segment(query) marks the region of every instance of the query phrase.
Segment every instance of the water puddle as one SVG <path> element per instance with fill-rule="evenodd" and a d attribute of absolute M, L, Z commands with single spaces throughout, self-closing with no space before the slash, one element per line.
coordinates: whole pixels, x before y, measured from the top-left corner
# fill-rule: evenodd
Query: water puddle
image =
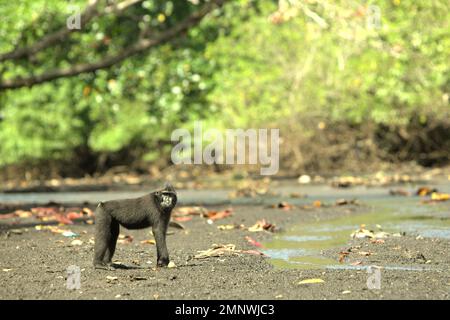
<path fill-rule="evenodd" d="M 450 239 L 450 221 L 447 208 L 440 204 L 426 205 L 420 203 L 420 199 L 415 197 L 407 198 L 387 197 L 383 199 L 361 199 L 361 201 L 368 205 L 367 213 L 358 215 L 341 217 L 333 219 L 299 224 L 282 234 L 275 236 L 273 240 L 264 244 L 265 248 L 264 252 L 271 257 L 271 262 L 275 267 L 284 268 L 307 269 L 353 269 L 362 270 L 368 268 L 363 266 L 355 266 L 340 264 L 336 259 L 332 259 L 322 256 L 321 251 L 337 248 L 344 246 L 351 240 L 350 234 L 362 224 L 366 225 L 368 229 L 376 230 L 376 225 L 380 225 L 383 231 L 390 233 L 402 233 L 418 235 L 425 237 Z M 386 269 L 399 270 L 428 270 L 424 267 L 382 266 Z"/>

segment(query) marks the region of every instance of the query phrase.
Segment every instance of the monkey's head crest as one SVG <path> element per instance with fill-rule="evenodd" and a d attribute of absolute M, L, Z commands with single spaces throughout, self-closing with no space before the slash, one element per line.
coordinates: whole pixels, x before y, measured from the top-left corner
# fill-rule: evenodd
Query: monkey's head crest
<path fill-rule="evenodd" d="M 171 209 L 176 206 L 177 199 L 177 195 L 175 190 L 171 184 L 170 183 L 166 183 L 163 189 L 159 191 L 155 192 L 155 196 L 160 207 L 167 210 L 167 209 Z"/>

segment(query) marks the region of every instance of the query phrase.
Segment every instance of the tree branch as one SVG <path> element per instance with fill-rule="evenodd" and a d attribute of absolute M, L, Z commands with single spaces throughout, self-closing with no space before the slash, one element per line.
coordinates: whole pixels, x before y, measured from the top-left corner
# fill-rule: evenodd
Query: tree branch
<path fill-rule="evenodd" d="M 44 37 L 32 45 L 24 48 L 18 48 L 6 53 L 0 55 L 0 63 L 7 60 L 19 59 L 27 56 L 31 56 L 42 50 L 51 46 L 56 43 L 66 40 L 69 35 L 74 32 L 79 31 L 79 29 L 69 29 L 65 24 L 61 29 Z M 108 6 L 101 12 L 99 10 L 99 0 L 90 0 L 89 4 L 80 16 L 81 30 L 95 17 L 101 16 L 105 14 L 117 13 L 143 0 L 125 0 L 119 3 Z"/>
<path fill-rule="evenodd" d="M 75 29 L 69 29 L 65 24 L 64 27 L 57 31 L 44 37 L 40 40 L 31 46 L 22 48 L 18 48 L 14 50 L 0 55 L 0 62 L 7 60 L 18 59 L 23 57 L 32 55 L 41 50 L 55 43 L 66 39 L 67 35 L 77 30 Z M 81 23 L 82 27 L 88 23 L 98 12 L 98 8 L 97 7 L 99 0 L 90 0 L 89 5 L 81 15 Z"/>
<path fill-rule="evenodd" d="M 14 89 L 22 87 L 28 87 L 60 78 L 74 76 L 83 73 L 90 72 L 110 67 L 137 53 L 142 52 L 150 48 L 169 41 L 190 28 L 196 25 L 211 11 L 218 6 L 222 6 L 226 0 L 212 0 L 206 4 L 200 9 L 192 14 L 181 22 L 169 29 L 158 34 L 151 38 L 140 38 L 137 42 L 114 55 L 108 56 L 96 62 L 92 63 L 79 64 L 63 69 L 54 69 L 39 75 L 23 78 L 19 77 L 15 79 L 0 81 L 0 90 L 10 89 Z"/>

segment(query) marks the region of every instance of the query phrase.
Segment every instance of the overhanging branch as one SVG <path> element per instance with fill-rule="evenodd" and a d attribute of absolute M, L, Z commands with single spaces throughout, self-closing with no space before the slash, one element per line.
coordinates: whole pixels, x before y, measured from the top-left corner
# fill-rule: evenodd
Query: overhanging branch
<path fill-rule="evenodd" d="M 34 85 L 65 77 L 69 77 L 110 67 L 122 61 L 131 56 L 149 49 L 153 47 L 169 41 L 196 25 L 210 12 L 215 8 L 222 5 L 226 0 L 214 0 L 209 2 L 181 22 L 171 28 L 156 35 L 150 38 L 140 38 L 137 42 L 114 55 L 108 56 L 96 62 L 92 63 L 77 64 L 68 68 L 51 70 L 38 75 L 32 76 L 25 78 L 20 77 L 8 80 L 4 80 L 0 82 L 0 90 L 21 88 L 22 87 L 30 87 Z"/>
<path fill-rule="evenodd" d="M 24 57 L 33 55 L 41 50 L 50 46 L 58 42 L 65 40 L 68 35 L 72 32 L 77 31 L 77 29 L 70 29 L 65 26 L 59 30 L 44 37 L 32 45 L 27 47 L 19 48 L 15 49 L 11 51 L 0 55 L 0 62 L 8 60 L 19 59 Z M 88 6 L 80 16 L 81 27 L 83 27 L 93 18 L 98 14 L 98 8 L 99 0 L 91 0 Z"/>

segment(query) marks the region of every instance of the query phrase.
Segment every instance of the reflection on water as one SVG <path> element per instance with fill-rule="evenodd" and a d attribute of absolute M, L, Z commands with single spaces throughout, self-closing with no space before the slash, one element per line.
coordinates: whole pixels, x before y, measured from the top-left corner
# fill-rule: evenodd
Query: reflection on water
<path fill-rule="evenodd" d="M 285 233 L 275 236 L 273 240 L 264 244 L 265 248 L 264 253 L 270 256 L 274 266 L 284 268 L 310 269 L 321 268 L 344 269 L 365 269 L 365 266 L 353 266 L 339 264 L 337 260 L 324 257 L 321 251 L 344 246 L 350 241 L 350 234 L 362 224 L 366 225 L 368 229 L 377 229 L 376 225 L 380 225 L 384 231 L 391 233 L 403 233 L 419 235 L 424 237 L 443 238 L 450 239 L 450 221 L 447 210 L 443 205 L 439 204 L 428 205 L 420 204 L 420 199 L 415 197 L 405 198 L 386 197 L 385 199 L 361 199 L 369 206 L 367 213 L 359 215 L 350 215 L 334 219 L 300 224 L 292 228 Z M 385 266 L 384 269 L 403 270 L 426 270 L 426 268 L 412 268 L 401 266 Z"/>

